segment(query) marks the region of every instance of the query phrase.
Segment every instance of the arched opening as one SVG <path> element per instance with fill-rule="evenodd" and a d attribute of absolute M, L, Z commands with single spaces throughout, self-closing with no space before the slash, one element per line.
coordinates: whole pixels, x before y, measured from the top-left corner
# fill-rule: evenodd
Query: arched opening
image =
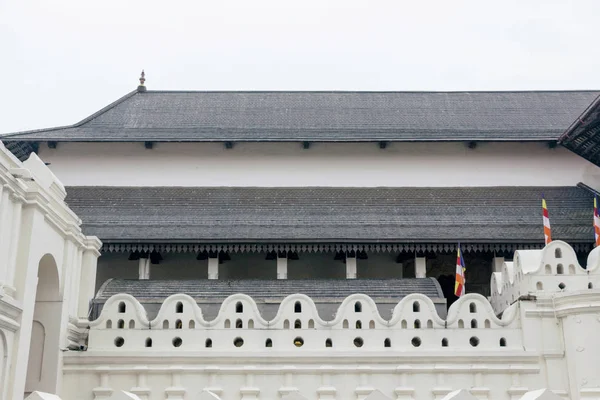
<path fill-rule="evenodd" d="M 421 327 L 420 319 L 419 321 L 418 319 L 414 321 L 414 328 L 416 329 L 420 329 Z"/>
<path fill-rule="evenodd" d="M 212 340 L 209 338 L 207 338 L 205 342 L 205 348 L 212 348 Z"/>
<path fill-rule="evenodd" d="M 314 321 L 315 320 L 311 319 L 308 322 L 308 328 L 310 329 L 314 329 Z"/>
<path fill-rule="evenodd" d="M 153 338 L 147 338 L 145 342 L 145 347 L 149 348 L 150 346 L 151 348 L 153 343 L 152 339 Z"/>
<path fill-rule="evenodd" d="M 296 321 L 295 319 L 294 325 L 294 329 L 301 329 L 302 327 L 301 321 L 298 318 Z"/>
<path fill-rule="evenodd" d="M 391 347 L 391 342 L 389 338 L 386 338 L 384 341 L 384 347 L 388 348 Z"/>
<path fill-rule="evenodd" d="M 182 320 L 178 319 L 177 321 L 176 319 L 175 325 L 175 329 L 182 329 Z"/>
<path fill-rule="evenodd" d="M 472 302 L 469 305 L 469 309 L 470 313 L 476 313 L 477 311 L 476 303 Z"/>
<path fill-rule="evenodd" d="M 287 320 L 284 320 L 284 329 L 290 329 L 290 325 L 289 320 L 285 319 Z"/>
<path fill-rule="evenodd" d="M 562 252 L 560 248 L 556 248 L 555 251 L 555 258 L 562 258 Z"/>
<path fill-rule="evenodd" d="M 375 323 L 372 319 L 369 323 L 369 329 L 375 329 Z"/>
<path fill-rule="evenodd" d="M 235 325 L 236 329 L 242 329 L 243 327 L 243 323 L 241 319 L 237 319 Z"/>
<path fill-rule="evenodd" d="M 501 338 L 499 342 L 500 347 L 506 347 L 506 340 L 505 338 Z"/>
<path fill-rule="evenodd" d="M 414 301 L 413 304 L 413 312 L 420 312 L 420 303 L 418 301 Z"/>
<path fill-rule="evenodd" d="M 475 329 L 476 328 L 478 327 L 478 324 L 476 319 L 472 319 L 471 322 L 471 328 Z"/>
<path fill-rule="evenodd" d="M 463 327 L 464 329 L 464 322 L 461 318 L 458 322 L 458 328 L 462 329 Z"/>
<path fill-rule="evenodd" d="M 253 329 L 254 327 L 254 323 L 253 319 L 249 319 L 248 322 L 248 329 Z"/>
<path fill-rule="evenodd" d="M 401 328 L 403 329 L 407 329 L 407 322 L 406 320 L 402 320 L 401 323 Z"/>
<path fill-rule="evenodd" d="M 182 302 L 177 302 L 176 305 L 176 313 L 183 313 L 183 306 Z"/>
<path fill-rule="evenodd" d="M 563 264 L 557 264 L 557 274 L 564 274 L 564 268 Z"/>
<path fill-rule="evenodd" d="M 243 304 L 241 302 L 237 302 L 236 305 L 236 313 L 243 313 Z"/>
<path fill-rule="evenodd" d="M 570 264 L 569 267 L 569 274 L 574 275 L 576 273 L 575 270 L 575 266 L 572 264 Z"/>
<path fill-rule="evenodd" d="M 301 313 L 302 311 L 302 307 L 300 301 L 296 301 L 294 305 L 294 312 L 297 313 Z"/>
<path fill-rule="evenodd" d="M 550 265 L 548 264 L 546 264 L 545 267 L 545 273 L 549 275 L 550 274 L 552 274 L 552 269 Z"/>
<path fill-rule="evenodd" d="M 484 323 L 485 328 L 489 328 L 487 329 L 491 328 L 491 324 L 490 320 L 486 319 Z"/>
<path fill-rule="evenodd" d="M 224 327 L 225 329 L 229 329 L 231 327 L 231 323 L 229 319 L 226 319 L 224 322 Z"/>
<path fill-rule="evenodd" d="M 25 392 L 41 391 L 51 393 L 57 393 L 58 375 L 62 372 L 58 368 L 61 348 L 60 339 L 63 324 L 62 317 L 62 298 L 60 294 L 60 287 L 58 269 L 53 255 L 47 254 L 40 259 L 38 266 L 37 284 L 30 342 L 30 347 L 25 388 Z"/>
<path fill-rule="evenodd" d="M 194 320 L 190 320 L 189 323 L 188 328 L 191 329 L 195 329 L 195 322 Z"/>
<path fill-rule="evenodd" d="M 357 320 L 355 324 L 355 328 L 358 329 L 362 329 L 362 324 L 360 320 Z"/>
<path fill-rule="evenodd" d="M 358 312 L 362 312 L 362 305 L 358 300 L 356 303 L 355 301 L 354 309 L 355 307 L 355 312 L 360 313 Z"/>
<path fill-rule="evenodd" d="M 332 340 L 328 338 L 327 340 L 326 338 L 325 347 L 329 348 L 332 347 Z"/>
<path fill-rule="evenodd" d="M 443 338 L 441 344 L 442 347 L 448 347 L 448 340 L 447 338 Z"/>
<path fill-rule="evenodd" d="M 349 324 L 348 320 L 344 320 L 343 323 L 343 329 L 347 329 L 349 328 Z"/>
<path fill-rule="evenodd" d="M 106 329 L 112 329 L 112 320 L 107 320 L 106 325 Z"/>
<path fill-rule="evenodd" d="M 124 329 L 125 325 L 124 321 L 125 320 L 122 319 L 118 320 L 117 327 L 119 329 Z"/>
<path fill-rule="evenodd" d="M 431 320 L 427 320 L 427 328 L 433 328 L 433 321 Z"/>
<path fill-rule="evenodd" d="M 265 347 L 270 348 L 271 348 L 273 344 L 272 345 L 272 341 L 269 337 L 268 339 L 266 339 L 265 343 Z"/>
<path fill-rule="evenodd" d="M 164 320 L 163 323 L 163 329 L 169 329 L 169 322 L 168 320 Z"/>
<path fill-rule="evenodd" d="M 539 291 L 543 290 L 543 283 L 539 281 L 536 284 L 536 289 Z"/>
<path fill-rule="evenodd" d="M 126 304 L 124 302 L 120 302 L 118 305 L 118 313 L 125 313 L 126 311 Z"/>
<path fill-rule="evenodd" d="M 135 329 L 135 322 L 134 320 L 130 320 L 129 323 L 129 329 Z"/>
<path fill-rule="evenodd" d="M 594 283 L 590 282 L 588 284 L 588 289 L 593 289 L 593 284 Z"/>

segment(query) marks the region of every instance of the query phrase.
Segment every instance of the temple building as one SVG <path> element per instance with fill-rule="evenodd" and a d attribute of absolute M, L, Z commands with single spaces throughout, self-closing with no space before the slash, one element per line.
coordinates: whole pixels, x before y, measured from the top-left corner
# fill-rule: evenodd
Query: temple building
<path fill-rule="evenodd" d="M 5 357 L 0 369 L 0 399 L 17 400 L 37 391 L 59 394 L 64 400 L 124 398 L 122 391 L 144 400 L 175 399 L 230 400 L 279 399 L 436 400 L 465 387 L 476 398 L 518 400 L 532 389 L 549 388 L 554 396 L 575 399 L 600 397 L 600 368 L 589 361 L 600 356 L 598 340 L 592 344 L 600 302 L 600 252 L 594 248 L 593 199 L 600 187 L 599 91 L 439 92 L 220 92 L 147 90 L 143 77 L 137 89 L 74 125 L 2 135 L 0 177 L 0 257 L 7 258 L 0 275 L 0 323 Z M 466 294 L 459 299 L 454 294 L 457 247 L 461 246 L 466 266 Z M 544 245 L 541 198 L 547 201 L 554 242 Z M 587 332 L 571 344 L 560 338 L 578 334 L 581 327 Z M 43 232 L 60 227 L 53 239 Z M 30 210 L 39 202 L 39 216 Z"/>

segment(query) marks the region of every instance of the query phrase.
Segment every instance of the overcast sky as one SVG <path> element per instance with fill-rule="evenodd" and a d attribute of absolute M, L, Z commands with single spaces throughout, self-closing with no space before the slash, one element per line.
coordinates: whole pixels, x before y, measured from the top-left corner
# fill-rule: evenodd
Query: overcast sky
<path fill-rule="evenodd" d="M 159 1 L 106 0 L 96 1 L 0 0 L 0 133 L 75 123 L 135 88 L 141 69 L 145 69 L 148 89 L 202 90 L 494 90 L 571 89 L 600 89 L 600 53 L 597 46 L 600 0 L 489 0 L 391 1 L 263 0 Z"/>

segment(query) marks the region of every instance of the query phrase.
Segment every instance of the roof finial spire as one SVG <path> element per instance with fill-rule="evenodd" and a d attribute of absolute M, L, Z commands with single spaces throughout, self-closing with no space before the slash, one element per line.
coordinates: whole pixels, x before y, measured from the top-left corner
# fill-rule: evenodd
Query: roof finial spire
<path fill-rule="evenodd" d="M 137 88 L 138 92 L 145 92 L 146 90 L 146 88 L 144 84 L 146 79 L 145 78 L 145 73 L 143 69 L 142 71 L 139 79 L 140 83 Z"/>

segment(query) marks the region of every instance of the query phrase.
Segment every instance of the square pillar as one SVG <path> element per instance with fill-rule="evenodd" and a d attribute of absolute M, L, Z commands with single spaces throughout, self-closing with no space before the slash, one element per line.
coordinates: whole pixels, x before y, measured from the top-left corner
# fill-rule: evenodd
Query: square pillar
<path fill-rule="evenodd" d="M 150 265 L 151 265 L 149 256 L 145 258 L 141 257 L 139 259 L 139 279 L 142 280 L 146 280 L 150 279 Z"/>
<path fill-rule="evenodd" d="M 288 262 L 287 254 L 285 253 L 278 253 L 277 256 L 277 279 L 287 279 L 288 273 L 288 269 L 287 271 L 288 265 L 287 266 Z"/>
<path fill-rule="evenodd" d="M 217 254 L 213 255 L 215 256 L 209 255 L 208 262 L 208 279 L 218 279 L 219 273 L 219 260 Z"/>
<path fill-rule="evenodd" d="M 424 257 L 415 257 L 415 277 L 418 278 L 425 278 L 426 276 L 426 258 Z"/>
<path fill-rule="evenodd" d="M 354 253 L 347 253 L 346 258 L 346 278 L 349 279 L 356 279 L 357 277 L 357 261 L 356 257 Z"/>
<path fill-rule="evenodd" d="M 504 257 L 494 257 L 492 263 L 492 271 L 495 272 L 501 272 L 501 269 L 504 262 Z"/>
<path fill-rule="evenodd" d="M 93 298 L 95 293 L 97 266 L 97 260 L 100 255 L 99 250 L 101 246 L 100 240 L 95 237 L 88 237 L 86 242 L 87 247 L 83 252 L 81 259 L 81 265 L 78 285 L 79 289 L 78 298 L 78 316 L 88 318 L 90 309 L 90 302 Z M 70 270 L 77 268 L 77 263 Z M 71 261 L 75 259 L 75 257 L 71 257 Z"/>

